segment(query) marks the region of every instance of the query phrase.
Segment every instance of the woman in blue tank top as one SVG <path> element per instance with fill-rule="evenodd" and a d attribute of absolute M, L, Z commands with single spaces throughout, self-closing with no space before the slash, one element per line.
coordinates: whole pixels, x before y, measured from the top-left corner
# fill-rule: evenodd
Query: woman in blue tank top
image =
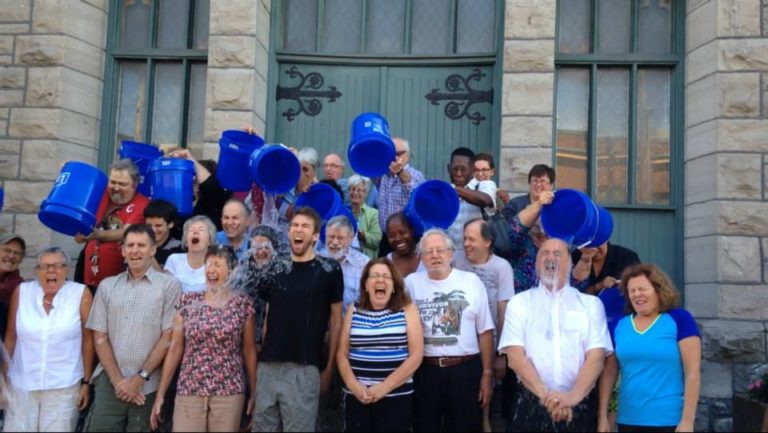
<path fill-rule="evenodd" d="M 609 324 L 609 330 L 614 343 L 615 353 L 607 358 L 600 382 L 600 407 L 598 417 L 598 431 L 605 432 L 610 431 L 608 419 L 608 405 L 613 387 L 619 376 L 617 425 L 620 432 L 651 431 L 693 431 L 700 384 L 701 340 L 696 323 L 688 311 L 677 308 L 678 294 L 668 276 L 655 265 L 639 264 L 626 269 L 623 274 L 621 287 L 630 314 L 616 319 Z"/>
<path fill-rule="evenodd" d="M 392 431 L 410 431 L 412 414 L 413 375 L 421 363 L 423 355 L 423 335 L 418 311 L 406 293 L 403 279 L 391 261 L 385 258 L 378 258 L 371 261 L 365 266 L 361 278 L 359 299 L 357 303 L 349 307 L 345 315 L 337 355 L 337 365 L 344 384 L 345 431 L 387 432 Z"/>

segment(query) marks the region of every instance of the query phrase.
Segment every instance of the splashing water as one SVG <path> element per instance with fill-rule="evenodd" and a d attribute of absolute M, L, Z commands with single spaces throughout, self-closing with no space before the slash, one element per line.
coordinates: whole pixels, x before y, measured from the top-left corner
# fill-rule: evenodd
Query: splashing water
<path fill-rule="evenodd" d="M 542 275 L 539 276 L 540 280 L 543 285 L 551 290 L 555 290 L 561 286 L 560 275 L 560 264 L 558 260 L 546 259 L 544 262 Z"/>

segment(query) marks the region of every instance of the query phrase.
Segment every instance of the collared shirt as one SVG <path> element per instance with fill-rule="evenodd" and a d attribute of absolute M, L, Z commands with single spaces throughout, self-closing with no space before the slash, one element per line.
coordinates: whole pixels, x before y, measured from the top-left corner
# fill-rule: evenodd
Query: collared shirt
<path fill-rule="evenodd" d="M 506 311 L 505 322 L 498 347 L 499 351 L 511 346 L 522 347 L 546 387 L 556 391 L 568 391 L 572 388 L 583 365 L 588 351 L 599 348 L 604 349 L 606 356 L 614 351 L 608 331 L 603 305 L 595 296 L 583 294 L 568 284 L 554 293 L 540 285 L 515 296 L 510 300 Z"/>
<path fill-rule="evenodd" d="M 348 306 L 354 303 L 359 299 L 361 279 L 362 272 L 365 266 L 371 259 L 361 252 L 350 247 L 345 257 L 339 261 L 343 274 L 344 286 L 342 312 L 345 313 Z M 332 258 L 329 254 L 327 248 L 323 248 L 319 253 L 325 257 Z"/>
<path fill-rule="evenodd" d="M 424 333 L 424 356 L 431 357 L 474 355 L 480 352 L 478 335 L 495 328 L 494 322 L 489 310 L 487 294 L 484 285 L 476 274 L 456 269 L 452 269 L 448 277 L 442 280 L 432 280 L 426 272 L 411 273 L 405 280 L 406 290 L 419 311 Z"/>
<path fill-rule="evenodd" d="M 107 334 L 118 366 L 123 376 L 128 377 L 136 374 L 142 367 L 163 332 L 172 329 L 176 307 L 181 291 L 180 283 L 173 277 L 150 268 L 142 278 L 133 279 L 127 271 L 103 280 L 96 293 L 87 326 L 91 330 Z M 142 391 L 145 395 L 156 391 L 159 383 L 161 368 L 158 368 L 143 385 Z M 104 370 L 100 363 L 93 374 L 94 379 Z"/>
<path fill-rule="evenodd" d="M 383 232 L 386 232 L 386 220 L 392 214 L 403 210 L 407 204 L 411 193 L 417 186 L 425 181 L 424 175 L 419 171 L 407 164 L 403 169 L 409 174 L 411 178 L 409 182 L 404 184 L 398 175 L 393 175 L 388 173 L 381 177 L 376 179 L 376 184 L 379 190 L 378 200 L 379 218 L 379 224 Z"/>
<path fill-rule="evenodd" d="M 244 235 L 242 240 L 239 246 L 235 251 L 238 260 L 243 260 L 246 256 L 246 254 L 249 248 L 249 241 L 251 237 L 251 230 L 252 229 L 248 228 Z M 230 241 L 223 230 L 216 233 L 216 240 L 217 244 L 222 245 L 231 246 Z"/>

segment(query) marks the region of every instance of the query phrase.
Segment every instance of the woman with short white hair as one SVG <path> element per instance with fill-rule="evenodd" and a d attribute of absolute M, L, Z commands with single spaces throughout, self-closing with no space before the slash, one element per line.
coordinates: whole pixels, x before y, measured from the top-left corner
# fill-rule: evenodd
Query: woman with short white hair
<path fill-rule="evenodd" d="M 372 259 L 378 257 L 378 250 L 382 235 L 381 227 L 378 222 L 379 214 L 378 210 L 367 205 L 366 200 L 370 190 L 371 182 L 369 178 L 355 174 L 348 179 L 348 186 L 350 199 L 351 209 L 357 223 L 358 230 L 357 235 L 362 252 Z"/>
<path fill-rule="evenodd" d="M 4 431 L 75 431 L 79 411 L 87 407 L 89 399 L 88 381 L 93 373 L 95 354 L 92 334 L 83 330 L 91 310 L 92 295 L 84 285 L 67 280 L 70 259 L 66 252 L 56 246 L 44 250 L 38 255 L 35 280 L 19 284 L 11 299 L 8 323 L 5 339 L 6 349 L 11 359 L 8 375 L 11 385 L 13 396 L 6 413 Z"/>

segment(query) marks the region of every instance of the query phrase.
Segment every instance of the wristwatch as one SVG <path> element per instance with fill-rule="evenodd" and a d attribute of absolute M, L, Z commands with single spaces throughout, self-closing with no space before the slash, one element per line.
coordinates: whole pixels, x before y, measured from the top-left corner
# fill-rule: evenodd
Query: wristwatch
<path fill-rule="evenodd" d="M 150 373 L 143 369 L 142 369 L 136 374 L 140 377 L 146 381 L 148 381 L 150 378 Z"/>

